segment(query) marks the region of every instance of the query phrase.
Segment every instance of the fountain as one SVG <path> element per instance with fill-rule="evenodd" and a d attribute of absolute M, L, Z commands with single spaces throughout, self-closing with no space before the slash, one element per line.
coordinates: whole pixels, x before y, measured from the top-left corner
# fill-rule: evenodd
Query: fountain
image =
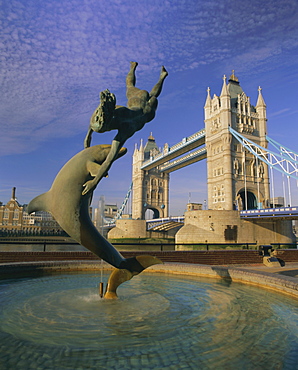
<path fill-rule="evenodd" d="M 294 369 L 298 362 L 298 302 L 292 298 L 255 287 L 227 281 L 187 276 L 143 273 L 119 288 L 119 300 L 102 300 L 98 294 L 99 271 L 98 272 L 45 274 L 0 280 L 1 309 L 0 344 L 0 367 L 18 369 L 150 369 L 165 368 L 174 369 L 223 368 L 268 369 L 272 367 Z M 105 282 L 109 277 L 104 273 Z"/>

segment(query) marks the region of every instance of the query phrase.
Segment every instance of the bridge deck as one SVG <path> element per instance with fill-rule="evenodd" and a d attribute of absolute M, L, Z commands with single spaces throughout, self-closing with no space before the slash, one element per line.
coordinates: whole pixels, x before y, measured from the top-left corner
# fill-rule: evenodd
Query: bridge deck
<path fill-rule="evenodd" d="M 167 162 L 196 148 L 205 144 L 205 129 L 202 129 L 194 134 L 181 140 L 180 142 L 169 148 L 167 152 L 161 153 L 147 161 L 142 164 L 141 168 L 143 170 L 149 170 Z"/>
<path fill-rule="evenodd" d="M 294 219 L 298 219 L 298 206 L 293 206 L 295 207 L 288 207 L 276 208 L 264 209 L 246 210 L 240 211 L 240 217 L 243 218 L 257 219 L 264 218 L 281 218 Z"/>
<path fill-rule="evenodd" d="M 160 218 L 158 219 L 146 220 L 146 224 L 147 230 L 161 230 L 165 231 L 166 230 L 170 230 L 170 229 L 184 224 L 184 216 L 171 216 L 173 217 Z"/>
<path fill-rule="evenodd" d="M 187 166 L 193 163 L 195 163 L 206 158 L 207 156 L 207 151 L 206 147 L 204 147 L 197 150 L 187 154 L 184 156 L 173 161 L 161 165 L 160 170 L 162 172 L 169 173 L 177 170 Z"/>

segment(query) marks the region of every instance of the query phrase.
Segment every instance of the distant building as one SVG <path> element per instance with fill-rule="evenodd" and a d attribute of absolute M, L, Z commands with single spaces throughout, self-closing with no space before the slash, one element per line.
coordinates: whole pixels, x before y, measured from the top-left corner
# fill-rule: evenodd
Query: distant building
<path fill-rule="evenodd" d="M 104 217 L 109 220 L 113 219 L 117 214 L 118 210 L 117 204 L 105 204 L 104 209 Z"/>
<path fill-rule="evenodd" d="M 271 198 L 270 201 L 270 208 L 278 208 L 283 207 L 285 206 L 284 201 L 284 197 L 274 197 L 276 198 Z"/>
<path fill-rule="evenodd" d="M 104 226 L 106 222 L 112 221 L 116 216 L 118 212 L 118 209 L 117 204 L 105 204 L 105 200 L 104 196 L 101 196 L 99 200 L 98 207 L 99 208 L 95 208 L 94 213 L 94 225 L 99 229 Z"/>
<path fill-rule="evenodd" d="M 29 215 L 26 210 L 28 205 L 20 205 L 16 198 L 16 190 L 15 186 L 12 190 L 12 194 L 11 198 L 7 204 L 0 203 L 0 236 L 13 235 L 66 235 L 54 218 L 48 213 L 43 211 L 39 211 Z"/>
<path fill-rule="evenodd" d="M 298 220 L 294 220 L 293 223 L 293 232 L 298 239 Z"/>
<path fill-rule="evenodd" d="M 202 204 L 198 203 L 188 203 L 187 206 L 187 211 L 198 210 L 202 210 Z"/>

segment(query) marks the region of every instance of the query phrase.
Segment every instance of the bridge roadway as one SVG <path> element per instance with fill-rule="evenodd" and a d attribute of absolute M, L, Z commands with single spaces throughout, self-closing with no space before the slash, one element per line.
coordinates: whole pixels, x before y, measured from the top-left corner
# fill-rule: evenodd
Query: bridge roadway
<path fill-rule="evenodd" d="M 268 209 L 262 209 L 246 210 L 240 211 L 240 217 L 246 219 L 250 219 L 271 218 L 275 218 L 273 219 L 279 218 L 294 219 L 298 219 L 298 206 L 295 206 L 291 207 L 272 208 Z"/>
<path fill-rule="evenodd" d="M 184 224 L 184 216 L 172 216 L 174 217 L 158 218 L 159 219 L 146 220 L 146 227 L 149 232 L 149 230 L 160 231 L 167 231 L 171 229 Z"/>
<path fill-rule="evenodd" d="M 170 162 L 171 160 L 180 156 L 188 152 L 205 144 L 205 129 L 203 129 L 188 137 L 184 138 L 179 142 L 171 147 L 170 147 L 165 151 L 151 158 L 147 161 L 145 161 L 141 167 L 142 170 L 149 170 L 158 166 L 160 166 L 160 170 L 163 172 L 169 173 L 196 162 L 206 158 L 207 154 L 207 151 L 205 147 L 201 148 L 196 151 L 191 152 L 180 158 L 174 161 Z"/>

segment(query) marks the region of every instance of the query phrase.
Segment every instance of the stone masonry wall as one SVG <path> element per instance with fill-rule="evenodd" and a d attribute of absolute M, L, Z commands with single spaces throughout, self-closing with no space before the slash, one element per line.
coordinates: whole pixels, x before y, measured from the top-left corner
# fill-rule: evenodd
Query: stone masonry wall
<path fill-rule="evenodd" d="M 183 243 L 255 243 L 260 244 L 283 243 L 292 243 L 296 240 L 292 230 L 292 224 L 290 220 L 273 220 L 271 219 L 251 221 L 240 219 L 238 211 L 217 210 L 201 210 L 197 211 L 189 211 L 185 213 L 185 219 L 184 226 L 176 233 L 176 244 Z"/>

